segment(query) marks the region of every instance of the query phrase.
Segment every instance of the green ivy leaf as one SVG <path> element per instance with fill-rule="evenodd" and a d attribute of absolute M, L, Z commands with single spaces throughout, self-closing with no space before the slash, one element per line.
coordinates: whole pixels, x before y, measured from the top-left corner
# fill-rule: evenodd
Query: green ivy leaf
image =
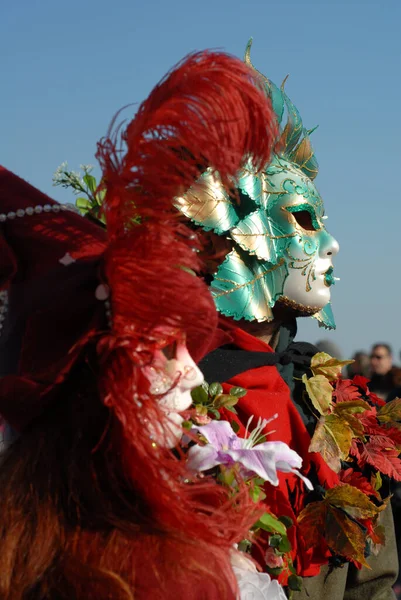
<path fill-rule="evenodd" d="M 205 388 L 203 384 L 202 385 L 195 388 L 191 391 L 191 395 L 192 399 L 195 404 L 208 404 L 209 400 L 208 392 Z"/>
<path fill-rule="evenodd" d="M 283 570 L 283 567 L 276 567 L 274 568 L 266 566 L 266 571 L 271 575 L 276 576 L 276 577 L 280 575 Z"/>
<path fill-rule="evenodd" d="M 214 382 L 209 385 L 209 395 L 213 398 L 216 396 L 223 394 L 223 388 L 221 384 L 217 382 Z"/>
<path fill-rule="evenodd" d="M 283 536 L 278 546 L 278 550 L 283 553 L 286 553 L 291 551 L 291 544 L 289 541 L 287 536 Z"/>
<path fill-rule="evenodd" d="M 279 548 L 283 538 L 282 536 L 278 534 L 275 534 L 269 537 L 269 545 L 274 548 Z"/>
<path fill-rule="evenodd" d="M 296 591 L 301 591 L 302 587 L 302 578 L 297 575 L 290 575 L 288 579 L 288 586 L 291 590 Z"/>
<path fill-rule="evenodd" d="M 225 408 L 232 407 L 238 403 L 238 398 L 235 396 L 228 394 L 221 394 L 215 398 L 214 401 L 214 405 L 216 408 L 227 407 Z"/>
<path fill-rule="evenodd" d="M 238 398 L 241 398 L 245 396 L 247 392 L 247 390 L 241 387 L 237 386 L 230 388 L 229 394 Z"/>
<path fill-rule="evenodd" d="M 278 518 L 280 522 L 282 522 L 288 530 L 293 524 L 293 520 L 289 517 L 285 515 L 283 515 Z"/>
<path fill-rule="evenodd" d="M 208 412 L 212 414 L 216 420 L 220 420 L 221 416 L 218 410 L 214 408 L 210 408 L 209 407 Z"/>
<path fill-rule="evenodd" d="M 286 536 L 286 529 L 284 525 L 275 517 L 269 513 L 265 513 L 259 520 L 256 524 L 256 527 L 264 530 L 270 533 L 277 533 L 282 536 Z"/>

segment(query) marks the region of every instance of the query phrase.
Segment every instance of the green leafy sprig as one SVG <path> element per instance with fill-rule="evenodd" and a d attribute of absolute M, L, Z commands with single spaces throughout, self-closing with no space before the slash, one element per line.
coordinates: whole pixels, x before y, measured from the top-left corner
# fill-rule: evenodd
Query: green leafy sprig
<path fill-rule="evenodd" d="M 106 191 L 91 173 L 94 167 L 91 165 L 80 165 L 81 170 L 77 172 L 69 169 L 67 162 L 63 162 L 56 170 L 53 176 L 53 185 L 69 189 L 77 196 L 76 205 L 82 215 L 87 216 L 105 225 L 105 218 L 101 210 L 102 204 L 105 197 Z"/>

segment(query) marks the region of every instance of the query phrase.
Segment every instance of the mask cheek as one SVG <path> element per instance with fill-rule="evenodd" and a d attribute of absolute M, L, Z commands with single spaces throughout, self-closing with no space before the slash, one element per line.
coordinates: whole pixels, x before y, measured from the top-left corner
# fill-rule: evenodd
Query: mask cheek
<path fill-rule="evenodd" d="M 178 384 L 181 390 L 191 390 L 202 384 L 204 380 L 204 376 L 190 355 L 185 344 L 182 343 L 177 346 L 177 372 L 181 373 L 179 384 Z"/>
<path fill-rule="evenodd" d="M 150 371 L 148 377 L 153 393 L 164 394 L 159 400 L 160 407 L 165 415 L 162 423 L 148 423 L 149 436 L 160 446 L 170 448 L 176 446 L 182 436 L 182 426 L 183 418 L 179 413 L 188 409 L 192 403 L 191 390 L 203 383 L 204 378 L 202 373 L 193 360 L 188 351 L 185 344 L 177 344 L 176 358 L 169 360 L 163 359 L 163 367 L 159 366 L 157 371 Z"/>
<path fill-rule="evenodd" d="M 308 307 L 315 307 L 317 310 L 323 308 L 330 300 L 330 288 L 325 285 L 324 274 L 330 266 L 330 261 L 314 257 L 310 260 L 305 262 L 300 269 L 298 263 L 294 269 L 294 262 L 288 263 L 288 275 L 285 281 L 283 290 L 284 296 L 301 306 Z"/>
<path fill-rule="evenodd" d="M 167 412 L 162 426 L 161 423 L 149 424 L 148 429 L 150 439 L 160 446 L 166 448 L 172 448 L 176 446 L 182 438 L 183 432 L 182 428 L 183 418 L 176 412 Z"/>
<path fill-rule="evenodd" d="M 192 403 L 191 391 L 192 387 L 189 389 L 182 389 L 179 381 L 175 386 L 160 399 L 160 405 L 163 410 L 167 412 L 181 412 L 188 409 Z"/>

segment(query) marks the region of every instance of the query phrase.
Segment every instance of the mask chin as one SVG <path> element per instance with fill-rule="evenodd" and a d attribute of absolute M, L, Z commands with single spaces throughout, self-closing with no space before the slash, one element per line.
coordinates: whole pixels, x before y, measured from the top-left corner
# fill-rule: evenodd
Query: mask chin
<path fill-rule="evenodd" d="M 324 283 L 322 275 L 318 280 L 314 282 L 310 290 L 306 292 L 304 282 L 301 278 L 299 272 L 290 272 L 284 286 L 282 297 L 286 303 L 291 304 L 301 313 L 308 315 L 312 315 L 318 312 L 330 302 L 331 291 Z"/>
<path fill-rule="evenodd" d="M 285 296 L 281 296 L 276 303 L 274 308 L 274 312 L 275 318 L 281 318 L 285 315 L 293 317 L 309 317 L 315 315 L 321 311 L 322 307 L 316 306 L 312 306 L 301 304 Z"/>

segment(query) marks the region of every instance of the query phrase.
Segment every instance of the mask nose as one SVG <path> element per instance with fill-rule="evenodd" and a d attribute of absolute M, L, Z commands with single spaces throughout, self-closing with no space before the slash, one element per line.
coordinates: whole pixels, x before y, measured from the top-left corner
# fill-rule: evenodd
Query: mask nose
<path fill-rule="evenodd" d="M 336 239 L 328 233 L 326 231 L 326 236 L 325 240 L 321 243 L 320 248 L 320 253 L 321 258 L 331 258 L 335 257 L 338 253 L 340 248 L 338 243 Z"/>

